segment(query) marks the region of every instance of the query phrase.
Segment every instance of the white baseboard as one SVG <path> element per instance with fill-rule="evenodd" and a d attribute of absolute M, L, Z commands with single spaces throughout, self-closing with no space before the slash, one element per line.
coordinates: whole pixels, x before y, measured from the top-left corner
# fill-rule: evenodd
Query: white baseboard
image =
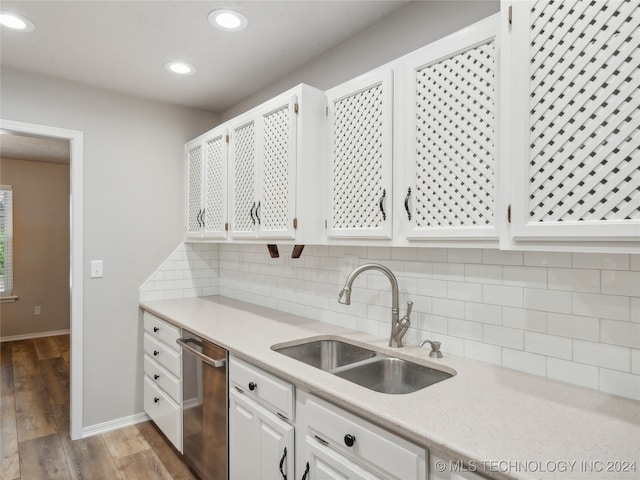
<path fill-rule="evenodd" d="M 82 431 L 82 438 L 85 438 L 104 433 L 150 420 L 150 417 L 144 412 L 132 415 L 83 428 Z"/>
<path fill-rule="evenodd" d="M 29 334 L 17 335 L 0 337 L 0 343 L 3 342 L 21 340 L 31 339 L 52 336 L 56 336 L 68 334 L 70 333 L 70 328 L 65 330 L 58 330 L 45 332 L 41 332 Z"/>

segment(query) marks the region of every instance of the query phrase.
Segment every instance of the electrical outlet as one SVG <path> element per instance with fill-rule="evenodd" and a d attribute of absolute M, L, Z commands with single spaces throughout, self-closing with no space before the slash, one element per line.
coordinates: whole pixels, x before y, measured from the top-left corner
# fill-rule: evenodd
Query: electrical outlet
<path fill-rule="evenodd" d="M 37 316 L 41 315 L 42 313 L 42 307 L 40 306 L 35 306 L 34 309 L 34 315 Z"/>

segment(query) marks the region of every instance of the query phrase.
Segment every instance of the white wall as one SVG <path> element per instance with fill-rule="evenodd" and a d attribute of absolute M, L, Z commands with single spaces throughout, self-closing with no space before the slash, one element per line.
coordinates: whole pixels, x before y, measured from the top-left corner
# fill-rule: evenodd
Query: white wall
<path fill-rule="evenodd" d="M 500 6 L 498 0 L 445 1 L 429 1 L 414 1 L 393 15 L 348 40 L 342 44 L 294 71 L 226 111 L 222 115 L 222 120 L 227 120 L 300 83 L 305 83 L 321 89 L 328 89 L 426 45 L 436 40 L 498 12 Z M 326 29 L 330 33 L 330 25 Z"/>
<path fill-rule="evenodd" d="M 214 126 L 219 121 L 218 116 L 207 112 L 165 105 L 99 90 L 72 83 L 2 68 L 0 106 L 3 119 L 84 131 L 84 360 L 84 427 L 142 412 L 142 342 L 138 308 L 138 288 L 152 271 L 163 261 L 182 239 L 184 215 L 183 184 L 184 172 L 183 151 L 184 143 Z M 91 259 L 104 259 L 104 279 L 89 279 L 89 263 Z"/>

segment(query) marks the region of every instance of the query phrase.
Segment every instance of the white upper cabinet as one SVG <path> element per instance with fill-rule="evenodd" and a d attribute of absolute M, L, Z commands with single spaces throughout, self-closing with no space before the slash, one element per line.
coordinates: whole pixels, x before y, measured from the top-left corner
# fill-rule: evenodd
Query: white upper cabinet
<path fill-rule="evenodd" d="M 227 171 L 227 133 L 226 128 L 217 128 L 189 142 L 186 146 L 187 210 L 187 221 L 186 230 L 188 238 L 226 238 L 227 212 L 227 197 L 226 193 Z"/>
<path fill-rule="evenodd" d="M 302 240 L 314 238 L 316 242 L 321 241 L 319 211 L 317 205 L 312 213 L 308 208 L 317 198 L 321 156 L 322 118 L 325 102 L 323 92 L 302 84 L 228 123 L 230 134 L 229 167 L 229 198 L 231 217 L 231 237 L 238 239 L 277 239 Z M 297 231 L 299 218 L 307 229 L 307 235 L 300 235 Z M 311 196 L 309 200 L 302 200 L 300 196 Z M 311 228 L 316 229 L 314 234 L 309 233 Z"/>
<path fill-rule="evenodd" d="M 390 68 L 375 71 L 327 91 L 329 128 L 328 154 L 329 190 L 327 221 L 327 236 L 343 238 L 392 238 L 391 206 L 392 202 L 392 167 L 393 73 Z"/>
<path fill-rule="evenodd" d="M 497 195 L 497 129 L 498 45 L 499 17 L 495 15 L 425 47 L 405 57 L 398 69 L 401 106 L 396 124 L 400 162 L 396 161 L 397 181 L 396 185 L 403 198 L 403 203 L 397 207 L 401 218 L 402 229 L 410 240 L 498 240 Z"/>
<path fill-rule="evenodd" d="M 640 5 L 637 1 L 595 2 L 569 2 L 540 0 L 536 2 L 503 2 L 503 24 L 509 48 L 504 50 L 505 77 L 510 81 L 508 124 L 511 130 L 505 138 L 511 169 L 511 247 L 521 248 L 540 245 L 591 250 L 595 247 L 637 251 L 640 245 L 640 43 L 637 38 L 640 21 Z"/>

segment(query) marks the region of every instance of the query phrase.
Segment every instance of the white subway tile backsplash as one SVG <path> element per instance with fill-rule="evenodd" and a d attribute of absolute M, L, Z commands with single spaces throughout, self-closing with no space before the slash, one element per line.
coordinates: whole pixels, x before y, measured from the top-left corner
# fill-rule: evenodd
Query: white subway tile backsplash
<path fill-rule="evenodd" d="M 514 349 L 522 350 L 524 346 L 524 331 L 518 329 L 486 324 L 483 327 L 483 342 L 489 344 L 497 345 Z"/>
<path fill-rule="evenodd" d="M 503 266 L 503 284 L 512 286 L 536 288 L 547 288 L 547 270 L 543 268 L 512 266 Z"/>
<path fill-rule="evenodd" d="M 433 278 L 438 280 L 455 281 L 464 281 L 465 275 L 465 268 L 464 264 L 452 263 L 434 263 L 432 267 L 432 272 Z"/>
<path fill-rule="evenodd" d="M 461 263 L 465 264 L 470 263 L 482 263 L 482 250 L 476 249 L 467 249 L 461 248 L 459 249 L 453 248 L 448 250 L 447 261 L 454 263 Z"/>
<path fill-rule="evenodd" d="M 630 372 L 631 366 L 631 349 L 622 347 L 593 342 L 589 342 L 578 340 L 574 340 L 573 347 L 573 360 L 577 362 L 628 372 Z"/>
<path fill-rule="evenodd" d="M 547 317 L 547 332 L 552 335 L 565 336 L 571 338 L 596 341 L 600 338 L 600 320 L 596 318 L 562 314 L 549 313 Z"/>
<path fill-rule="evenodd" d="M 502 307 L 495 305 L 489 305 L 482 303 L 467 302 L 465 305 L 465 319 L 480 323 L 499 325 L 502 325 Z"/>
<path fill-rule="evenodd" d="M 501 355 L 501 348 L 497 346 L 468 340 L 464 340 L 464 356 L 473 359 L 497 365 L 501 365 L 502 358 Z"/>
<path fill-rule="evenodd" d="M 553 357 L 565 359 L 572 359 L 572 339 L 533 332 L 528 332 L 524 331 L 524 350 L 530 352 L 535 353 L 549 357 Z"/>
<path fill-rule="evenodd" d="M 517 251 L 505 251 L 489 249 L 482 250 L 483 262 L 485 264 L 508 265 L 523 265 L 523 252 Z"/>
<path fill-rule="evenodd" d="M 601 280 L 602 288 L 601 293 L 606 294 L 630 296 L 640 297 L 640 271 L 627 271 L 601 270 Z"/>
<path fill-rule="evenodd" d="M 597 367 L 549 357 L 547 360 L 547 376 L 550 378 L 594 389 L 598 389 L 599 381 L 599 370 Z"/>
<path fill-rule="evenodd" d="M 483 285 L 483 302 L 489 304 L 499 305 L 511 307 L 523 307 L 523 288 L 518 287 L 491 285 Z"/>
<path fill-rule="evenodd" d="M 528 266 L 551 267 L 571 267 L 571 253 L 551 252 L 524 252 L 524 265 Z"/>
<path fill-rule="evenodd" d="M 475 340 L 481 343 L 483 334 L 483 325 L 478 323 L 464 320 L 452 319 L 448 319 L 448 335 L 460 338 Z"/>
<path fill-rule="evenodd" d="M 602 253 L 572 253 L 572 268 L 579 268 L 607 269 L 620 270 L 628 270 L 630 266 L 630 255 L 626 254 Z"/>
<path fill-rule="evenodd" d="M 529 309 L 560 313 L 571 313 L 572 309 L 572 296 L 571 292 L 567 292 L 541 289 L 534 289 L 526 288 L 524 291 L 524 307 Z"/>
<path fill-rule="evenodd" d="M 574 269 L 563 269 L 551 268 L 548 272 L 548 288 L 552 290 L 566 290 L 578 292 L 583 292 L 600 293 L 600 271 L 584 269 L 580 270 Z"/>
<path fill-rule="evenodd" d="M 547 331 L 547 312 L 518 308 L 502 307 L 503 311 L 503 319 L 502 324 L 508 327 L 531 331 L 541 332 L 543 333 Z"/>
<path fill-rule="evenodd" d="M 640 349 L 640 324 L 636 323 L 620 321 L 602 319 L 600 323 L 601 330 L 600 335 L 600 341 L 604 343 Z"/>
<path fill-rule="evenodd" d="M 447 286 L 448 298 L 453 299 L 477 302 L 482 301 L 482 285 L 478 284 L 462 282 L 447 282 Z"/>
<path fill-rule="evenodd" d="M 495 284 L 499 285 L 502 284 L 502 274 L 503 266 L 466 264 L 465 267 L 465 281 L 484 284 Z"/>
<path fill-rule="evenodd" d="M 546 376 L 546 356 L 535 354 L 519 350 L 515 350 L 507 348 L 502 348 L 502 365 L 505 367 L 541 376 Z"/>
<path fill-rule="evenodd" d="M 573 305 L 572 309 L 574 314 L 587 316 L 596 317 L 626 321 L 630 319 L 630 303 L 628 297 L 608 295 L 580 293 L 573 293 L 572 301 Z"/>
<path fill-rule="evenodd" d="M 613 370 L 602 368 L 600 370 L 600 384 L 599 386 L 601 391 L 637 400 L 640 400 L 640 376 Z"/>
<path fill-rule="evenodd" d="M 513 252 L 488 249 L 437 249 L 422 247 L 399 248 L 348 246 L 306 246 L 301 259 L 290 259 L 288 246 L 281 246 L 281 258 L 271 260 L 263 244 L 180 244 L 140 289 L 140 299 L 144 301 L 218 294 L 305 316 L 312 319 L 389 337 L 391 297 L 388 280 L 377 272 L 368 272 L 355 282 L 352 306 L 338 305 L 337 295 L 352 267 L 346 261 L 362 264 L 370 261 L 387 265 L 398 277 L 402 315 L 408 300 L 415 302 L 411 325 L 406 341 L 414 344 L 425 338 L 442 341 L 445 354 L 463 355 L 530 373 L 597 388 L 633 398 L 634 388 L 621 386 L 621 379 L 632 385 L 640 376 L 640 259 L 640 255 L 562 253 L 554 252 Z"/>
<path fill-rule="evenodd" d="M 640 375 L 640 350 L 638 349 L 631 349 L 631 371 L 633 374 Z"/>

